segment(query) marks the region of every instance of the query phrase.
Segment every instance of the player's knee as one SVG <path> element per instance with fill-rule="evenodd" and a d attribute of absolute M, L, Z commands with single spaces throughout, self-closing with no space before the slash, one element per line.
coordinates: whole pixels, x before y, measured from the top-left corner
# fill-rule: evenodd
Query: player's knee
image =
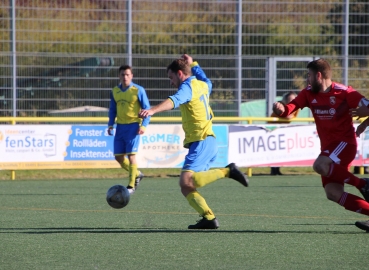
<path fill-rule="evenodd" d="M 325 163 L 320 163 L 316 161 L 315 161 L 313 165 L 313 170 L 319 174 L 323 176 L 327 176 L 329 172 L 329 166 Z"/>
<path fill-rule="evenodd" d="M 196 190 L 195 188 L 188 185 L 180 185 L 181 191 L 181 192 L 185 197 L 190 193 Z"/>
<path fill-rule="evenodd" d="M 316 173 L 321 174 L 322 170 L 322 164 L 319 164 L 316 160 L 313 165 L 313 169 Z"/>
<path fill-rule="evenodd" d="M 192 178 L 184 177 L 182 176 L 179 182 L 180 187 L 183 195 L 186 196 L 191 192 L 195 191 L 196 189 L 193 184 Z"/>

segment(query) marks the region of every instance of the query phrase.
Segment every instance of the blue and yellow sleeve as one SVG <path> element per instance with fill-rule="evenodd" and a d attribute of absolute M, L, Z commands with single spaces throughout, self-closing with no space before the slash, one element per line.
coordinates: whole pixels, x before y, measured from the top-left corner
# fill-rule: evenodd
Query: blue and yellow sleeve
<path fill-rule="evenodd" d="M 140 105 L 142 109 L 150 109 L 150 103 L 145 90 L 143 87 L 140 87 L 138 93 L 138 98 Z M 148 117 L 143 119 L 142 124 L 141 126 L 146 127 L 147 127 L 150 121 L 151 117 L 151 116 Z"/>
<path fill-rule="evenodd" d="M 178 108 L 179 106 L 180 105 L 188 102 L 191 101 L 192 97 L 192 92 L 190 84 L 190 82 L 191 76 L 190 79 L 188 79 L 180 85 L 180 86 L 178 90 L 174 95 L 168 97 L 173 102 L 174 108 Z"/>
<path fill-rule="evenodd" d="M 212 83 L 211 81 L 206 75 L 199 65 L 196 61 L 191 64 L 191 70 L 193 74 L 196 78 L 197 79 L 202 81 L 206 83 L 207 83 L 209 90 L 209 95 L 211 94 L 212 88 Z"/>
<path fill-rule="evenodd" d="M 115 120 L 117 114 L 117 110 L 116 103 L 113 96 L 112 91 L 110 94 L 110 103 L 109 112 L 108 117 L 109 115 L 108 127 L 110 127 L 114 126 Z"/>

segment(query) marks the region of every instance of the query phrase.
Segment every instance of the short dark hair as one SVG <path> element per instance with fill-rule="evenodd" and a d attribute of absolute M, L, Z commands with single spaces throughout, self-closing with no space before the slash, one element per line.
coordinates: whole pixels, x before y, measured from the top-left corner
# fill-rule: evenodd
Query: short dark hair
<path fill-rule="evenodd" d="M 189 64 L 183 59 L 177 59 L 173 61 L 172 62 L 172 63 L 167 66 L 167 72 L 170 70 L 175 73 L 176 73 L 180 70 L 186 75 L 191 75 L 191 68 Z"/>
<path fill-rule="evenodd" d="M 282 99 L 282 103 L 287 104 L 287 99 L 291 96 L 292 96 L 296 97 L 297 95 L 294 91 L 290 91 L 288 92 L 284 94 L 283 93 Z"/>
<path fill-rule="evenodd" d="M 131 71 L 133 74 L 132 67 L 128 65 L 123 65 L 119 67 L 119 74 L 123 69 L 123 71 L 127 70 L 131 70 Z"/>
<path fill-rule="evenodd" d="M 318 59 L 308 63 L 307 68 L 311 70 L 315 73 L 319 72 L 321 73 L 323 78 L 326 79 L 330 79 L 332 75 L 331 67 L 330 66 L 328 62 L 324 59 Z"/>

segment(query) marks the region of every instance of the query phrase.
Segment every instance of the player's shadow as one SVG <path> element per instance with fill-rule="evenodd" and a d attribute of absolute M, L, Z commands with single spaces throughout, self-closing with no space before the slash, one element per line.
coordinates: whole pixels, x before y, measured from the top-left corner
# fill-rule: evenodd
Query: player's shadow
<path fill-rule="evenodd" d="M 221 229 L 215 230 L 193 230 L 183 229 L 183 230 L 163 228 L 129 228 L 125 229 L 119 228 L 95 228 L 73 227 L 65 227 L 59 228 L 52 227 L 48 228 L 0 228 L 0 234 L 51 234 L 78 233 L 85 234 L 83 233 L 100 234 L 142 234 L 165 233 L 172 233 L 176 234 L 187 233 L 247 233 L 274 234 L 286 233 L 291 234 L 332 234 L 353 235 L 363 233 L 362 231 L 340 231 L 336 230 L 328 231 L 302 230 L 230 230 L 225 230 Z M 313 224 L 313 226 L 320 225 L 349 226 L 347 225 L 353 226 L 352 224 Z M 295 225 L 304 226 L 308 226 L 312 224 L 293 224 Z"/>

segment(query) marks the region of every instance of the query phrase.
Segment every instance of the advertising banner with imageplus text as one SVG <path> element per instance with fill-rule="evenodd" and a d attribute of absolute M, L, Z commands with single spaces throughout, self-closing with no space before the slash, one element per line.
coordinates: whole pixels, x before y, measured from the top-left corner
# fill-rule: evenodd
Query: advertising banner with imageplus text
<path fill-rule="evenodd" d="M 229 162 L 234 162 L 243 167 L 249 167 L 290 166 L 311 166 L 320 153 L 320 141 L 315 125 L 290 125 L 229 125 Z M 362 145 L 361 139 L 357 138 L 358 147 L 356 159 L 351 165 L 359 166 L 363 164 Z"/>

